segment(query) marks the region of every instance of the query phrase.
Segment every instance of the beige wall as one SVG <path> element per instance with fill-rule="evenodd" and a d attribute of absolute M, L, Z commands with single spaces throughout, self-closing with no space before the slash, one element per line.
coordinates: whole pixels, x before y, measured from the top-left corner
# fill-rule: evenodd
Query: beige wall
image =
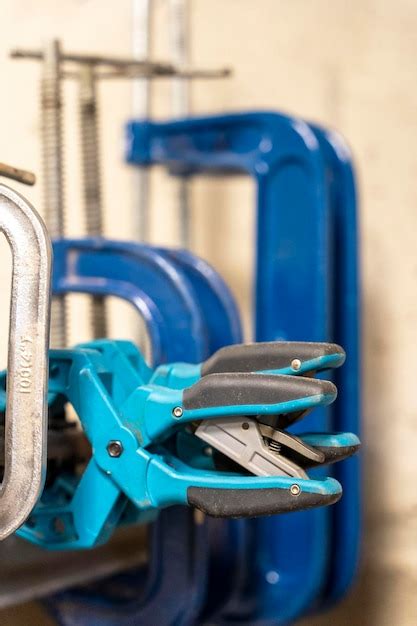
<path fill-rule="evenodd" d="M 350 142 L 356 159 L 361 185 L 361 209 L 364 304 L 364 438 L 366 529 L 361 583 L 344 606 L 314 624 L 416 625 L 417 621 L 417 453 L 417 403 L 414 358 L 417 347 L 417 256 L 414 242 L 417 230 L 417 193 L 415 184 L 417 127 L 416 59 L 417 55 L 417 4 L 411 0 L 227 0 L 192 0 L 193 54 L 195 62 L 205 66 L 230 65 L 236 70 L 231 80 L 193 85 L 193 103 L 196 113 L 262 107 L 288 111 L 338 128 Z M 45 37 L 61 36 L 67 48 L 127 54 L 130 48 L 129 1 L 67 0 L 4 0 L 1 10 L 0 67 L 2 94 L 0 100 L 1 160 L 39 170 L 38 68 L 27 62 L 10 62 L 6 52 L 14 45 L 38 46 Z M 248 308 L 252 221 L 252 189 L 249 181 L 199 182 L 193 186 L 193 248 L 210 259 L 226 276 L 243 306 Z M 130 111 L 130 93 L 128 84 L 102 85 L 104 162 L 106 201 L 106 232 L 112 236 L 131 238 L 131 176 L 122 162 L 121 128 Z M 79 173 L 75 119 L 75 86 L 67 85 L 67 188 L 71 234 L 80 233 Z M 160 173 L 153 174 L 153 240 L 175 242 L 175 223 L 171 209 L 174 184 Z M 156 110 L 160 116 L 168 113 L 169 84 L 161 83 L 155 88 Z M 157 47 L 162 53 L 166 47 L 164 0 L 156 0 L 159 35 Z M 40 187 L 23 192 L 42 210 Z M 0 263 L 0 276 L 3 284 L 8 273 Z M 7 313 L 4 306 L 0 319 L 5 325 Z M 115 319 L 114 332 L 124 327 Z M 8 290 L 2 285 L 2 296 L 5 300 Z"/>

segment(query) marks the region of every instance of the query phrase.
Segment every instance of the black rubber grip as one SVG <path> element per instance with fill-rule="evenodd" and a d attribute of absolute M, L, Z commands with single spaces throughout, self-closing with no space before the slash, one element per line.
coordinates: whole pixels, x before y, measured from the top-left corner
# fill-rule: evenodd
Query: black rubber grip
<path fill-rule="evenodd" d="M 322 446 L 314 446 L 316 450 L 317 450 L 323 453 L 325 457 L 323 462 L 319 465 L 327 465 L 335 463 L 346 459 L 355 454 L 360 448 L 360 444 L 356 444 L 358 445 L 332 447 Z M 311 463 L 307 460 L 302 459 L 298 459 L 297 461 L 299 465 L 305 469 L 311 468 L 316 466 L 316 463 Z"/>
<path fill-rule="evenodd" d="M 276 404 L 303 398 L 325 394 L 331 396 L 335 396 L 337 392 L 335 387 L 331 382 L 309 378 L 279 375 L 247 374 L 227 373 L 229 374 L 212 374 L 204 377 L 183 392 L 183 406 L 187 410 L 221 406 L 262 405 Z"/>
<path fill-rule="evenodd" d="M 202 366 L 202 377 L 214 373 L 241 372 L 252 372 L 289 367 L 294 359 L 298 359 L 302 362 L 328 355 L 337 354 L 344 356 L 345 352 L 339 345 L 330 343 L 298 342 L 262 342 L 258 343 L 242 344 L 229 346 L 222 348 L 212 355 Z"/>
<path fill-rule="evenodd" d="M 215 517 L 238 518 L 265 516 L 297 511 L 334 504 L 340 499 L 341 493 L 323 495 L 315 493 L 302 492 L 298 495 L 292 495 L 289 489 L 266 488 L 262 489 L 228 489 L 189 487 L 187 491 L 187 498 L 190 505 L 199 509 L 208 515 Z"/>

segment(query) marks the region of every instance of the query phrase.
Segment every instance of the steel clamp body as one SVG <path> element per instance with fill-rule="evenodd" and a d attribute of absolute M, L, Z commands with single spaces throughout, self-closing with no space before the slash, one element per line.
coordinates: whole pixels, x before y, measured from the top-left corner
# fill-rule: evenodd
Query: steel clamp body
<path fill-rule="evenodd" d="M 0 228 L 10 245 L 13 261 L 9 332 L 7 401 L 5 413 L 4 446 L 4 475 L 0 491 L 0 539 L 4 539 L 16 530 L 27 518 L 41 494 L 45 478 L 47 413 L 46 406 L 50 302 L 51 246 L 44 224 L 32 206 L 19 194 L 4 185 L 0 185 Z"/>

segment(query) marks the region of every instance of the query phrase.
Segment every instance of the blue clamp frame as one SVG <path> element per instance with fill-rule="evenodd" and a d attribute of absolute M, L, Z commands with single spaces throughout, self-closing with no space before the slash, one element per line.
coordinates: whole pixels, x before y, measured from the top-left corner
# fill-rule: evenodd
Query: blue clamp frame
<path fill-rule="evenodd" d="M 140 571 L 124 576 L 130 579 L 129 588 L 138 590 L 136 598 L 129 602 L 114 602 L 114 589 L 106 601 L 105 584 L 101 583 L 91 586 L 88 594 L 83 590 L 69 590 L 48 599 L 47 605 L 63 625 L 92 623 L 91 605 L 95 606 L 94 612 L 101 626 L 113 625 L 116 611 L 118 624 L 130 624 L 132 620 L 147 623 L 147 616 L 154 615 L 156 610 L 165 623 L 193 624 L 195 616 L 200 610 L 205 594 L 208 569 L 208 550 L 207 523 L 195 522 L 194 513 L 182 508 L 163 511 L 152 527 L 150 561 L 146 575 Z M 130 302 L 145 318 L 149 310 L 149 328 L 154 363 L 170 360 L 183 360 L 185 352 L 199 354 L 204 351 L 200 335 L 189 336 L 186 343 L 168 341 L 170 333 L 162 334 L 159 327 L 160 317 L 152 315 L 155 309 L 165 315 L 165 311 L 159 300 L 152 301 L 147 294 L 155 288 L 142 280 L 141 257 L 132 261 L 132 271 L 126 277 L 125 268 L 119 267 L 116 273 L 122 280 L 109 277 L 107 267 L 68 261 L 79 258 L 77 250 L 92 252 L 102 248 L 111 255 L 105 259 L 113 266 L 124 261 L 125 254 L 133 258 L 135 249 L 142 247 L 138 244 L 127 244 L 119 241 L 111 243 L 108 250 L 106 240 L 55 241 L 55 293 L 72 291 L 116 296 Z M 182 297 L 183 302 L 201 302 L 198 312 L 201 322 L 206 324 L 208 337 L 209 353 L 221 346 L 241 341 L 241 329 L 237 308 L 227 287 L 220 277 L 206 262 L 185 251 L 161 251 L 153 250 L 159 260 L 162 255 L 168 257 L 167 264 L 170 268 L 167 279 L 183 270 L 187 273 L 188 281 L 181 282 L 181 291 L 188 289 L 189 297 Z M 190 313 L 185 311 L 173 321 L 180 326 Z M 159 609 L 162 603 L 164 607 L 163 616 Z M 169 330 L 178 336 L 177 328 Z M 175 589 L 171 586 L 174 578 L 176 582 Z M 189 340 L 197 345 L 189 347 Z M 95 592 L 100 599 L 95 603 Z M 173 548 L 177 558 L 172 559 Z M 150 275 L 151 284 L 156 279 Z M 162 286 L 162 298 L 166 289 Z"/>
<path fill-rule="evenodd" d="M 129 123 L 128 127 L 127 161 L 140 165 L 165 164 L 174 175 L 191 176 L 199 173 L 226 174 L 247 173 L 256 180 L 257 192 L 256 340 L 292 339 L 333 340 L 343 344 L 349 353 L 348 373 L 340 373 L 339 381 L 343 380 L 338 414 L 315 415 L 313 428 L 327 429 L 334 421 L 342 429 L 347 428 L 338 421 L 349 421 L 348 430 L 356 430 L 359 420 L 358 282 L 357 259 L 356 199 L 350 157 L 342 141 L 299 120 L 268 112 L 252 112 L 157 123 L 145 121 Z M 340 470 L 349 481 L 349 507 L 342 501 L 338 507 L 339 514 L 318 511 L 300 514 L 298 522 L 280 519 L 257 522 L 259 553 L 266 556 L 252 579 L 268 581 L 269 572 L 277 572 L 280 584 L 262 583 L 256 615 L 265 617 L 278 615 L 285 622 L 305 612 L 326 589 L 326 602 L 340 596 L 347 589 L 356 569 L 359 540 L 359 461 L 351 459 L 348 470 Z M 336 544 L 325 549 L 331 514 L 340 532 Z M 264 536 L 275 537 L 276 553 L 272 554 L 268 546 L 261 547 Z M 338 177 L 331 194 L 325 169 Z M 334 291 L 334 272 L 342 268 L 344 276 Z M 338 557 L 340 543 L 351 547 L 350 554 Z M 290 550 L 290 536 L 297 537 L 297 554 Z M 292 589 L 292 581 L 297 581 L 297 592 Z M 349 309 L 343 306 L 346 301 L 350 302 Z"/>

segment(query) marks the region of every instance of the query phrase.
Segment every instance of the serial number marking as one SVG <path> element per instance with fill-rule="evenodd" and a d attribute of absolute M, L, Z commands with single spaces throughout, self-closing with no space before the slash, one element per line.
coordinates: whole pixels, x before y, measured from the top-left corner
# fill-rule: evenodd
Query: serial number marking
<path fill-rule="evenodd" d="M 25 337 L 21 339 L 18 349 L 18 364 L 17 368 L 18 384 L 18 389 L 19 393 L 30 394 L 32 390 L 33 376 L 33 356 L 31 348 L 32 340 Z"/>

